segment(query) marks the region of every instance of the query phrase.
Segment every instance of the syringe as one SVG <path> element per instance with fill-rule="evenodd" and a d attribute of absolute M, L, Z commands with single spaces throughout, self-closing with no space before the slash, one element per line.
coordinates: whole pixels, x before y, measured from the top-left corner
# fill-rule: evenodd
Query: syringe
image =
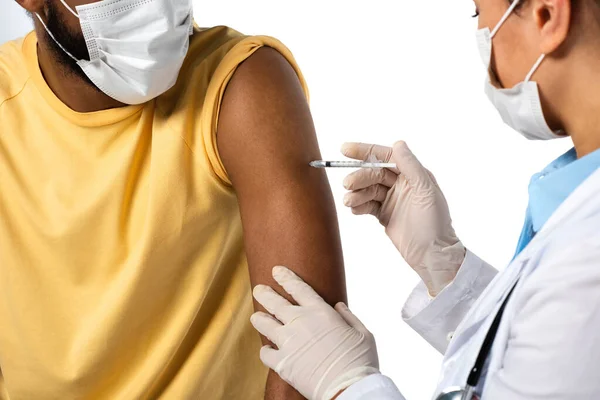
<path fill-rule="evenodd" d="M 310 163 L 310 166 L 316 168 L 395 168 L 397 167 L 395 163 L 372 162 L 366 161 L 328 161 L 318 160 Z"/>

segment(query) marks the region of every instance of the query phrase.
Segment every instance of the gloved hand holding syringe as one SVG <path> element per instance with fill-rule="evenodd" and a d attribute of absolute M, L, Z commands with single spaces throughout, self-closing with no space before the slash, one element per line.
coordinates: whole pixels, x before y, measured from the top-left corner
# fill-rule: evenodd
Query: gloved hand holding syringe
<path fill-rule="evenodd" d="M 447 202 L 433 175 L 418 160 L 403 141 L 391 147 L 360 143 L 345 143 L 342 149 L 343 155 L 351 159 L 347 161 L 315 161 L 309 164 L 317 168 L 358 168 L 344 179 L 344 187 L 350 191 L 344 198 L 344 203 L 356 215 L 373 214 L 386 229 L 387 234 L 410 266 L 419 274 L 431 295 L 435 296 L 454 279 L 465 258 L 466 250 L 454 232 Z M 419 236 L 413 233 L 420 232 Z"/>

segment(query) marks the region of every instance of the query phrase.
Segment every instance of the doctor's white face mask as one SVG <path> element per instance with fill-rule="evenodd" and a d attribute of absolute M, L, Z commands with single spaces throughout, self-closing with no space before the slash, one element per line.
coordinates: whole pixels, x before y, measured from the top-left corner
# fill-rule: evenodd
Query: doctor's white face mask
<path fill-rule="evenodd" d="M 72 10 L 63 0 L 59 1 L 79 20 L 91 60 L 78 60 L 72 55 L 57 41 L 40 16 L 36 14 L 48 34 L 65 53 L 75 61 L 89 79 L 104 93 L 114 99 L 123 103 L 132 105 L 145 103 L 169 90 L 175 83 L 189 47 L 189 37 L 193 32 L 192 0 L 106 0 L 76 7 L 76 11 Z"/>
<path fill-rule="evenodd" d="M 546 55 L 541 56 L 535 64 L 523 82 L 510 89 L 499 89 L 497 80 L 493 84 L 492 79 L 496 80 L 491 70 L 492 40 L 498 31 L 519 4 L 520 0 L 515 0 L 492 32 L 487 27 L 476 32 L 480 54 L 488 72 L 485 83 L 485 91 L 488 97 L 500 114 L 505 123 L 528 139 L 533 140 L 546 140 L 560 138 L 561 132 L 553 132 L 548 126 L 543 113 L 538 87 L 536 82 L 530 80 L 543 61 Z"/>

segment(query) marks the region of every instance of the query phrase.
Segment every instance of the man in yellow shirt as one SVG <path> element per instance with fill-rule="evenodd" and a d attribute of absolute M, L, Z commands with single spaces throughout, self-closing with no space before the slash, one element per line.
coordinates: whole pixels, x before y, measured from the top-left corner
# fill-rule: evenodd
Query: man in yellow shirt
<path fill-rule="evenodd" d="M 333 201 L 325 174 L 308 168 L 309 161 L 321 158 L 307 101 L 305 82 L 290 52 L 277 40 L 267 37 L 248 37 L 226 27 L 203 29 L 193 26 L 191 0 L 16 0 L 34 16 L 35 30 L 24 38 L 0 46 L 0 400 L 75 399 L 297 399 L 302 397 L 273 375 L 269 379 L 257 356 L 261 345 L 248 320 L 252 311 L 251 286 L 273 283 L 270 278 L 273 265 L 289 265 L 332 304 L 345 299 L 343 264 Z"/>

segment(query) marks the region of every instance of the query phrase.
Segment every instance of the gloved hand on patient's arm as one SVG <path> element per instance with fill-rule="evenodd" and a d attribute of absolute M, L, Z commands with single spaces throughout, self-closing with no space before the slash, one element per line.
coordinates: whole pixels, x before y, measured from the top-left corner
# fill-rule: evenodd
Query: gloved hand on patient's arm
<path fill-rule="evenodd" d="M 313 289 L 294 273 L 285 267 L 275 267 L 272 272 L 275 280 L 299 305 L 294 305 L 278 294 L 270 286 L 259 285 L 254 288 L 254 297 L 271 315 L 261 312 L 252 315 L 251 322 L 255 328 L 277 346 L 278 351 L 268 345 L 262 348 L 260 354 L 261 361 L 280 375 L 282 379 L 295 388 L 309 400 L 331 400 L 353 384 L 370 375 L 379 373 L 379 365 L 377 351 L 374 337 L 344 303 L 339 303 L 333 308 L 322 299 Z"/>
<path fill-rule="evenodd" d="M 431 296 L 435 296 L 453 281 L 465 258 L 466 250 L 456 235 L 453 228 L 447 201 L 434 177 L 419 161 L 404 142 L 398 142 L 392 147 L 360 143 L 345 143 L 341 150 L 345 156 L 359 160 L 371 160 L 376 157 L 378 161 L 397 164 L 397 169 L 362 169 L 351 174 L 344 179 L 344 187 L 350 191 L 343 201 L 356 214 L 373 214 L 386 229 L 387 234 L 408 264 L 417 272 L 427 287 Z"/>

